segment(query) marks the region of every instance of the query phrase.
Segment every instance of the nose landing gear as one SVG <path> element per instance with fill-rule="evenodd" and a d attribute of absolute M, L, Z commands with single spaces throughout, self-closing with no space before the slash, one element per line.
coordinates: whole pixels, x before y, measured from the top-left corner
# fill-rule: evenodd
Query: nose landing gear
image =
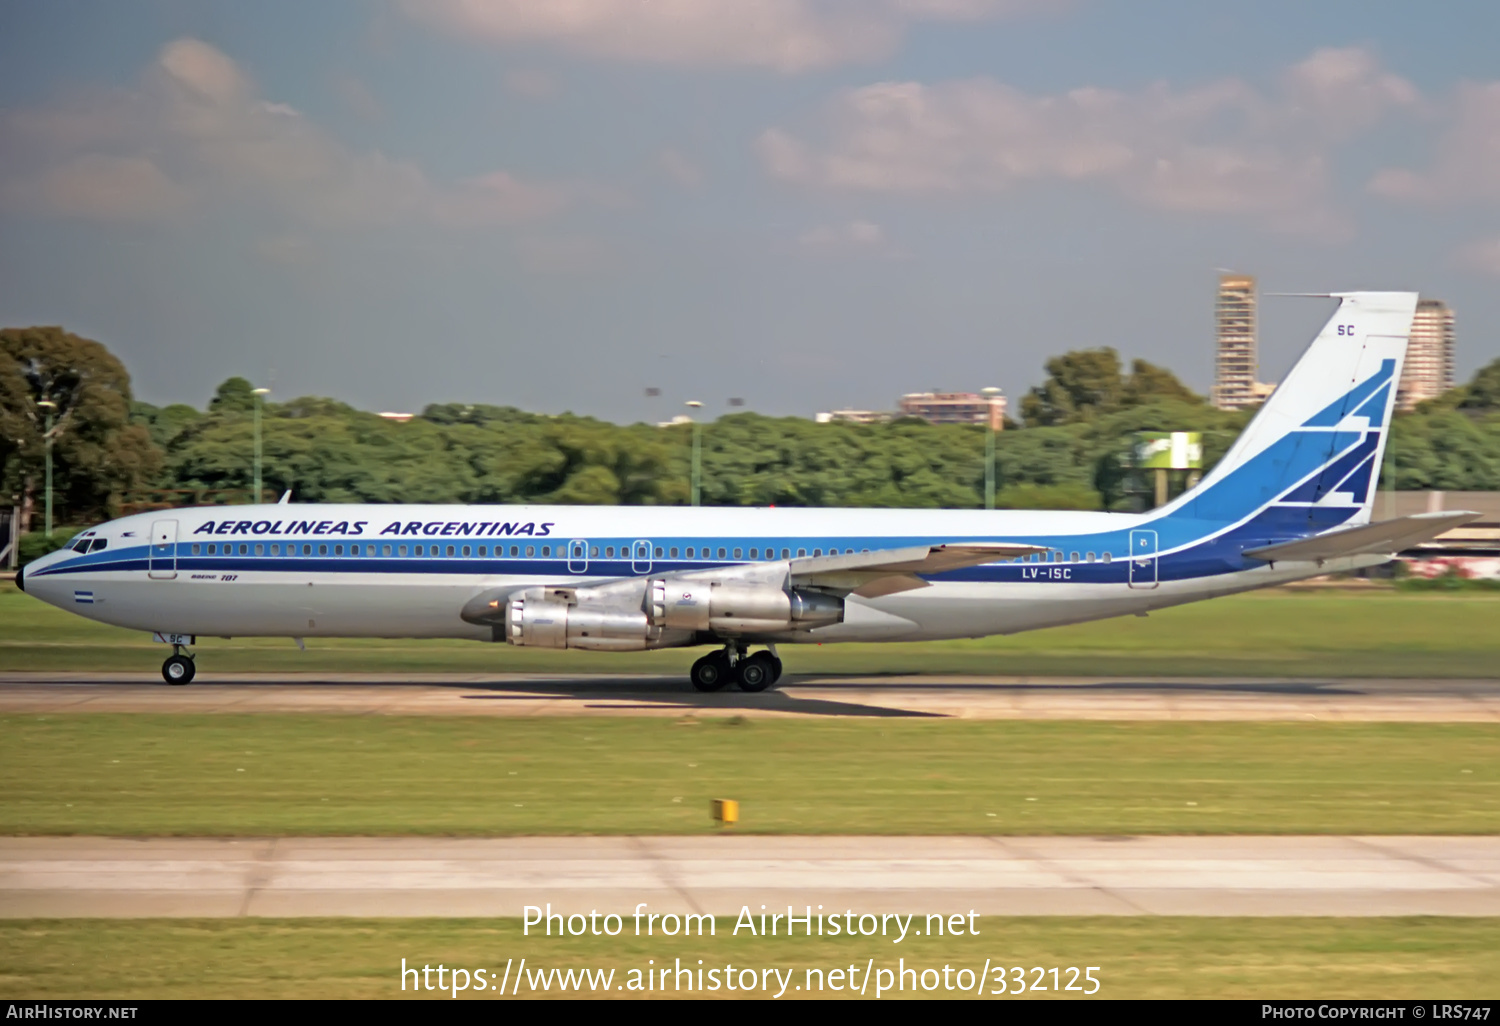
<path fill-rule="evenodd" d="M 187 685 L 193 680 L 196 670 L 194 657 L 190 654 L 183 653 L 181 646 L 173 644 L 174 654 L 166 659 L 162 666 L 162 676 L 168 685 Z"/>
<path fill-rule="evenodd" d="M 782 674 L 782 663 L 773 650 L 747 655 L 747 646 L 730 643 L 723 650 L 705 655 L 694 663 L 690 672 L 690 679 L 696 689 L 703 692 L 719 691 L 732 681 L 744 692 L 761 692 L 773 686 Z"/>

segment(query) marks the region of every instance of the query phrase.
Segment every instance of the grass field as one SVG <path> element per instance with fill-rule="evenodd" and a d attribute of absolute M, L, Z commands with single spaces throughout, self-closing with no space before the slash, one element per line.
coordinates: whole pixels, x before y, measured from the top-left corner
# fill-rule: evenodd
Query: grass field
<path fill-rule="evenodd" d="M 1500 725 L 1012 722 L 863 719 L 812 720 L 382 717 L 250 715 L 69 714 L 60 716 L 10 715 L 0 720 L 0 832 L 7 834 L 212 835 L 364 835 L 689 834 L 709 831 L 708 803 L 718 796 L 740 800 L 744 832 L 828 834 L 1500 833 Z"/>
<path fill-rule="evenodd" d="M 681 964 L 693 968 L 782 969 L 789 997 L 805 996 L 806 970 L 857 967 L 859 980 L 872 958 L 877 968 L 953 969 L 982 975 L 985 961 L 1024 968 L 1027 985 L 1039 982 L 1030 967 L 1098 966 L 1099 998 L 1493 999 L 1500 990 L 1500 919 L 1359 919 L 1065 918 L 981 918 L 978 937 L 909 937 L 898 946 L 878 938 L 733 938 L 733 919 L 719 919 L 714 938 L 635 938 L 628 924 L 620 937 L 525 938 L 518 920 L 144 920 L 0 921 L 0 998 L 352 998 L 437 997 L 448 1001 L 451 993 L 401 991 L 400 963 L 503 973 L 508 959 L 527 958 L 530 970 L 615 969 L 610 991 L 630 983 L 629 971 Z M 460 999 L 496 999 L 492 991 L 460 993 Z M 705 996 L 744 997 L 722 989 Z M 1052 992 L 1027 992 L 1026 997 L 1055 997 Z M 855 996 L 824 990 L 825 997 Z"/>
<path fill-rule="evenodd" d="M 1026 675 L 1491 677 L 1500 672 L 1500 593 L 1424 594 L 1393 592 L 1312 591 L 1266 592 L 1220 599 L 1134 617 L 974 641 L 880 645 L 786 646 L 787 673 L 976 673 Z M 546 651 L 468 642 L 312 639 L 305 654 L 286 639 L 204 639 L 199 646 L 200 666 L 207 672 L 306 671 L 634 672 L 683 674 L 692 656 L 686 651 L 615 654 Z M 157 670 L 167 651 L 144 634 L 103 626 L 39 602 L 7 584 L 0 585 L 0 670 Z"/>

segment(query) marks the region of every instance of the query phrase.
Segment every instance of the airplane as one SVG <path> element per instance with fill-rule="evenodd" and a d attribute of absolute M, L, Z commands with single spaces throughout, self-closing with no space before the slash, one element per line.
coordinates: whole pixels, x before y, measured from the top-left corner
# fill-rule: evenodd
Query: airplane
<path fill-rule="evenodd" d="M 173 648 L 161 671 L 169 685 L 193 681 L 198 637 L 306 637 L 459 638 L 529 647 L 616 652 L 711 645 L 688 675 L 697 690 L 764 691 L 783 673 L 778 644 L 888 642 L 983 637 L 1126 615 L 1388 562 L 1400 551 L 1479 516 L 1469 511 L 1438 512 L 1371 522 L 1374 494 L 1418 295 L 1410 292 L 1333 292 L 1338 309 L 1227 453 L 1200 483 L 1166 505 L 1146 512 L 298 504 L 187 508 L 135 514 L 81 532 L 68 546 L 28 564 L 15 580 L 27 594 L 91 619 L 145 632 Z"/>

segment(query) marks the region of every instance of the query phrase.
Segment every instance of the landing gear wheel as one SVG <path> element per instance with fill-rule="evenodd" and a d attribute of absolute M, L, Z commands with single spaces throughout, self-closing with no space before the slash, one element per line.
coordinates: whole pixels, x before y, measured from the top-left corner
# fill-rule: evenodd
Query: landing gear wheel
<path fill-rule="evenodd" d="M 775 658 L 764 652 L 760 652 L 740 660 L 736 668 L 736 675 L 741 690 L 748 692 L 760 692 L 766 690 L 777 679 Z"/>
<path fill-rule="evenodd" d="M 690 678 L 695 689 L 701 692 L 711 692 L 720 690 L 729 682 L 731 674 L 727 657 L 721 652 L 714 652 L 701 658 L 694 663 L 690 672 Z"/>
<path fill-rule="evenodd" d="M 773 686 L 778 683 L 783 671 L 783 663 L 778 657 L 772 656 L 771 658 L 773 665 L 773 672 L 771 680 L 771 685 Z"/>
<path fill-rule="evenodd" d="M 162 675 L 168 685 L 187 685 L 194 679 L 196 669 L 194 660 L 190 657 L 177 654 L 166 659 L 162 667 Z"/>

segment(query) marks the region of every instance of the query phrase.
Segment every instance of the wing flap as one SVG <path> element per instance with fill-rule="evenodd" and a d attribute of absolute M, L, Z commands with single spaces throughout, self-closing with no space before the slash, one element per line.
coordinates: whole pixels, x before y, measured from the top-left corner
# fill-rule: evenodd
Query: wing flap
<path fill-rule="evenodd" d="M 801 557 L 790 560 L 790 572 L 796 581 L 811 575 L 841 571 L 874 572 L 886 574 L 932 574 L 1047 551 L 1044 546 L 1010 543 L 962 542 L 813 557 Z"/>
<path fill-rule="evenodd" d="M 1391 554 L 1432 539 L 1453 528 L 1480 518 L 1481 514 L 1468 511 L 1445 511 L 1418 514 L 1347 529 L 1332 531 L 1309 538 L 1245 550 L 1245 556 L 1266 561 L 1318 561 L 1341 557 L 1368 554 Z"/>

